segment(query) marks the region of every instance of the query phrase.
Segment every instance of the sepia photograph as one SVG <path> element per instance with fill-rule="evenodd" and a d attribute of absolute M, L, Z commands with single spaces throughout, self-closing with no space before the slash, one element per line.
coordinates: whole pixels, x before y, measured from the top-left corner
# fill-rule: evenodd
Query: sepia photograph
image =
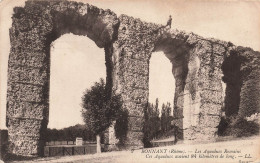
<path fill-rule="evenodd" d="M 32 163 L 40 162 L 79 163 L 230 163 L 260 163 L 260 4 L 259 0 L 104 0 L 0 0 L 0 163 Z"/>

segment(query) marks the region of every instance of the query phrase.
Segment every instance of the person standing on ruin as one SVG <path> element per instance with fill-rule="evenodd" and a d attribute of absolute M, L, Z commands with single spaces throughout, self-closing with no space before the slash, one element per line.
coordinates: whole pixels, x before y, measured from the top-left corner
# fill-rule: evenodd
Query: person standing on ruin
<path fill-rule="evenodd" d="M 170 15 L 166 25 L 164 26 L 162 26 L 158 28 L 153 31 L 154 33 L 159 31 L 160 29 L 165 28 L 166 28 L 168 25 L 171 29 L 172 19 L 171 15 Z"/>
<path fill-rule="evenodd" d="M 165 27 L 169 26 L 171 29 L 172 19 L 171 15 L 170 15 L 166 25 Z"/>

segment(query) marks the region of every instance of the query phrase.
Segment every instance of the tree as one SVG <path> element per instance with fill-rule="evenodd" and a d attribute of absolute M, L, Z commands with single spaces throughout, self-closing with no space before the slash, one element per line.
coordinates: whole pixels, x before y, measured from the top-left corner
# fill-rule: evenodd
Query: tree
<path fill-rule="evenodd" d="M 163 103 L 161 113 L 162 113 L 161 116 L 161 128 L 163 133 L 165 133 L 171 129 L 171 119 L 172 121 L 171 112 L 171 107 L 169 102 L 167 102 L 166 105 Z"/>
<path fill-rule="evenodd" d="M 166 107 L 166 128 L 165 126 L 167 132 L 168 130 L 169 132 L 171 125 L 171 107 L 169 102 L 167 102 Z"/>
<path fill-rule="evenodd" d="M 156 98 L 155 111 L 158 117 L 159 117 L 159 100 L 160 99 Z"/>
<path fill-rule="evenodd" d="M 122 108 L 122 104 L 121 97 L 120 95 L 116 95 L 113 90 L 112 92 L 106 89 L 106 85 L 105 84 L 104 79 L 100 79 L 100 82 L 95 82 L 94 86 L 91 87 L 91 89 L 87 89 L 84 94 L 82 98 L 82 116 L 84 121 L 89 129 L 97 136 L 97 139 L 98 153 L 100 149 L 100 134 L 101 134 L 111 125 L 113 121 L 115 121 L 121 112 Z"/>
<path fill-rule="evenodd" d="M 77 125 L 57 130 L 58 129 L 47 129 L 46 140 L 49 141 L 75 141 L 76 137 L 82 137 L 84 141 L 85 140 L 90 141 L 94 141 L 95 139 L 94 137 L 97 135 L 93 135 L 92 131 L 88 130 L 86 127 L 86 125 L 82 125 L 78 124 Z"/>
<path fill-rule="evenodd" d="M 155 107 L 153 104 L 149 103 L 148 103 L 146 108 L 144 108 L 144 120 L 145 118 L 143 130 L 144 134 L 144 137 L 143 142 L 145 147 L 151 147 L 152 145 L 150 141 L 157 135 L 160 129 L 160 122 L 159 113 L 158 104 L 159 102 L 157 97 Z"/>
<path fill-rule="evenodd" d="M 166 115 L 167 117 L 166 112 L 166 108 L 164 103 L 162 104 L 161 115 L 161 128 L 162 132 L 166 132 L 166 120 L 167 122 L 166 117 L 167 119 Z"/>
<path fill-rule="evenodd" d="M 151 147 L 152 145 L 150 141 L 152 138 L 154 133 L 153 132 L 153 121 L 151 121 L 152 117 L 153 108 L 153 104 L 149 103 L 148 102 L 147 107 L 144 108 L 144 125 L 143 127 L 144 137 L 143 139 L 144 147 Z"/>

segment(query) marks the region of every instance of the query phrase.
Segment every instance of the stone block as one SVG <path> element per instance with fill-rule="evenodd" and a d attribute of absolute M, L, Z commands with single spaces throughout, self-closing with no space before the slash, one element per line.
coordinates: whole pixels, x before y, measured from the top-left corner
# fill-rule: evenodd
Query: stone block
<path fill-rule="evenodd" d="M 218 44 L 213 44 L 213 53 L 214 53 L 224 56 L 224 54 L 226 51 L 224 45 Z"/>
<path fill-rule="evenodd" d="M 139 103 L 143 103 L 144 100 L 146 100 L 144 99 L 148 97 L 148 90 L 140 89 L 139 89 L 135 88 L 137 89 L 133 89 L 131 90 L 133 91 L 129 92 L 132 99 L 133 100 L 135 101 L 133 102 Z"/>
<path fill-rule="evenodd" d="M 201 115 L 199 119 L 199 123 L 200 127 L 204 128 L 205 126 L 205 130 L 207 128 L 217 128 L 217 126 L 218 126 L 220 122 L 220 118 L 222 117 L 218 116 L 206 115 Z"/>
<path fill-rule="evenodd" d="M 21 101 L 36 102 L 42 102 L 46 100 L 44 96 L 45 91 L 47 91 L 43 88 L 45 87 L 28 84 L 18 83 L 11 83 L 9 82 L 8 84 L 7 97 L 8 95 L 7 100 L 14 99 Z"/>
<path fill-rule="evenodd" d="M 184 91 L 184 95 L 186 95 L 188 93 L 191 95 L 193 100 L 194 100 L 194 99 L 199 88 L 198 87 L 198 80 L 194 79 L 196 80 L 186 81 L 186 83 Z"/>
<path fill-rule="evenodd" d="M 184 130 L 183 132 L 185 141 L 188 140 L 188 143 L 203 143 L 215 140 L 215 134 L 217 130 L 217 128 L 209 128 L 198 126 L 193 126 L 189 128 Z"/>
<path fill-rule="evenodd" d="M 13 134 L 14 135 L 9 135 L 9 141 L 11 142 L 9 146 L 10 146 L 10 152 L 18 155 L 27 156 L 37 155 L 39 154 L 38 151 L 40 147 L 39 146 L 39 138 L 27 136 L 25 136 Z"/>
<path fill-rule="evenodd" d="M 204 65 L 206 66 L 202 66 L 199 68 L 198 75 L 197 79 L 202 80 L 206 81 L 205 82 L 211 79 L 216 79 L 221 80 L 223 75 L 223 73 L 221 69 L 221 68 L 214 66 Z"/>
<path fill-rule="evenodd" d="M 218 91 L 207 90 L 204 90 L 200 91 L 200 94 L 202 103 L 206 103 L 207 102 L 209 103 L 222 104 L 223 101 L 221 100 L 223 99 L 222 96 L 223 95 L 222 92 Z"/>
<path fill-rule="evenodd" d="M 208 52 L 210 53 L 205 53 L 200 55 L 199 57 L 200 59 L 200 64 L 201 66 L 205 66 L 207 65 L 212 67 L 221 68 L 221 66 L 224 60 L 224 55 L 220 55 L 216 53 Z"/>
<path fill-rule="evenodd" d="M 211 103 L 204 102 L 206 103 L 202 103 L 201 106 L 201 113 L 205 115 L 212 115 L 219 116 L 221 114 L 221 110 L 222 106 L 221 104 Z"/>
<path fill-rule="evenodd" d="M 218 129 L 213 127 L 206 127 L 204 128 L 200 128 L 200 130 L 194 133 L 195 137 L 195 141 L 199 143 L 203 143 L 214 142 L 216 138 L 216 134 Z"/>
<path fill-rule="evenodd" d="M 203 78 L 201 78 L 200 80 L 199 78 L 198 85 L 198 89 L 207 89 L 217 91 L 226 91 L 224 90 L 223 90 L 221 80 L 222 79 L 208 78 L 208 80 L 203 80 Z"/>
<path fill-rule="evenodd" d="M 197 81 L 199 76 L 198 75 L 198 69 L 196 68 L 194 69 L 189 71 L 186 78 L 185 83 L 196 81 Z"/>
<path fill-rule="evenodd" d="M 128 59 L 125 60 L 124 63 L 126 67 L 127 72 L 136 73 L 140 73 L 145 74 L 147 75 L 149 70 L 149 66 L 146 60 L 140 60 L 128 58 Z"/>
<path fill-rule="evenodd" d="M 142 132 L 132 131 L 127 133 L 127 138 L 126 145 L 135 146 L 143 146 L 143 141 L 142 143 L 143 138 L 143 134 Z"/>
<path fill-rule="evenodd" d="M 192 52 L 198 55 L 201 55 L 207 53 L 211 53 L 212 51 L 212 45 L 209 41 L 205 40 L 199 40 L 195 45 L 193 50 Z"/>
<path fill-rule="evenodd" d="M 183 139 L 186 140 L 192 140 L 196 139 L 196 137 L 195 133 L 197 133 L 192 129 L 194 128 L 186 128 L 188 129 L 184 129 L 183 132 Z"/>
<path fill-rule="evenodd" d="M 198 103 L 201 101 L 201 97 L 200 92 L 202 91 L 198 90 L 197 90 L 193 92 L 192 92 L 189 90 L 185 90 L 183 94 L 184 95 L 182 95 L 177 98 L 182 97 L 183 97 L 184 101 L 183 99 L 184 103 L 183 106 L 185 106 L 185 107 L 193 104 Z M 179 106 L 181 106 L 180 104 Z"/>
<path fill-rule="evenodd" d="M 131 102 L 127 102 L 125 105 L 128 111 L 129 116 L 143 116 L 144 114 L 144 106 L 141 105 L 143 104 L 138 104 Z"/>
<path fill-rule="evenodd" d="M 41 147 L 39 144 L 42 125 L 42 121 L 41 120 L 31 119 L 25 119 L 11 118 L 13 119 L 8 119 L 8 126 L 9 124 L 8 131 L 10 144 L 9 145 L 11 152 L 16 154 L 26 156 L 35 155 L 39 154 L 38 152 Z"/>
<path fill-rule="evenodd" d="M 19 48 L 23 51 L 29 51 L 33 53 L 42 52 L 48 53 L 43 49 L 49 49 L 46 46 L 47 43 L 46 40 L 41 40 L 39 39 L 35 40 L 31 40 L 25 39 L 27 40 L 20 39 L 16 41 L 18 42 L 22 42 L 22 44 L 17 48 Z M 17 42 L 11 42 L 11 44 L 15 44 Z"/>
<path fill-rule="evenodd" d="M 144 89 L 148 89 L 148 75 L 138 74 L 130 73 L 124 76 L 125 87 L 126 86 L 133 89 L 137 89 L 139 88 Z"/>
<path fill-rule="evenodd" d="M 27 137 L 31 137 L 38 138 L 40 137 L 40 133 L 41 125 L 42 121 L 41 120 L 31 119 L 26 119 L 10 118 L 12 119 L 8 119 L 8 123 L 10 126 L 8 129 L 9 135 L 13 135 L 13 134 Z"/>
<path fill-rule="evenodd" d="M 48 104 L 46 103 L 35 103 L 27 102 L 19 101 L 21 102 L 11 101 L 11 100 L 7 102 L 7 105 L 9 109 L 7 111 L 7 117 L 18 117 L 35 119 L 39 119 L 48 118 Z"/>
<path fill-rule="evenodd" d="M 37 85 L 44 85 L 48 83 L 48 75 L 49 75 L 46 69 L 42 68 L 24 67 L 19 66 L 15 65 L 11 66 L 13 67 L 9 67 L 8 72 L 9 70 L 8 77 L 9 81 L 17 82 L 28 83 L 29 83 Z"/>
<path fill-rule="evenodd" d="M 192 126 L 191 121 L 191 116 L 192 116 L 190 112 L 184 111 L 183 116 L 184 114 L 183 121 L 183 129 L 187 129 L 191 127 Z"/>
<path fill-rule="evenodd" d="M 192 113 L 190 122 L 191 124 L 190 125 L 194 127 L 198 126 L 200 121 L 200 115 L 198 114 L 193 114 Z"/>
<path fill-rule="evenodd" d="M 47 54 L 43 52 L 31 52 L 27 51 L 15 52 L 14 50 L 10 53 L 9 58 L 9 64 L 12 64 L 25 66 L 39 68 L 48 65 L 46 62 L 48 59 Z"/>
<path fill-rule="evenodd" d="M 195 114 L 195 115 L 200 113 L 202 109 L 201 107 L 201 103 L 199 102 L 197 103 L 191 104 L 190 107 L 192 113 Z"/>
<path fill-rule="evenodd" d="M 142 132 L 143 127 L 143 123 L 144 119 L 143 117 L 133 117 L 129 116 L 128 119 L 128 130 L 132 132 L 133 131 L 138 132 L 136 131 L 141 132 Z"/>

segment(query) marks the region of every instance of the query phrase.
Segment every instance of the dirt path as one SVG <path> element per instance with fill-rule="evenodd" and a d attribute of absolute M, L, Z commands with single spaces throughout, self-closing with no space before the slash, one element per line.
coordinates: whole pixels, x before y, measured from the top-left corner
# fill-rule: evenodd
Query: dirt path
<path fill-rule="evenodd" d="M 260 163 L 260 137 L 252 137 L 245 140 L 237 140 L 220 142 L 205 144 L 195 144 L 191 145 L 187 144 L 179 144 L 172 146 L 152 148 L 148 148 L 132 151 L 121 151 L 109 152 L 98 154 L 88 155 L 72 156 L 56 157 L 42 158 L 31 161 L 15 161 L 18 163 L 26 162 L 27 163 L 40 162 L 74 163 L 127 163 L 150 162 L 148 163 L 161 162 L 168 163 L 172 162 L 176 163 L 181 162 L 181 163 L 198 162 L 200 163 L 207 162 L 230 163 L 228 162 L 245 163 L 250 163 L 255 162 Z"/>

